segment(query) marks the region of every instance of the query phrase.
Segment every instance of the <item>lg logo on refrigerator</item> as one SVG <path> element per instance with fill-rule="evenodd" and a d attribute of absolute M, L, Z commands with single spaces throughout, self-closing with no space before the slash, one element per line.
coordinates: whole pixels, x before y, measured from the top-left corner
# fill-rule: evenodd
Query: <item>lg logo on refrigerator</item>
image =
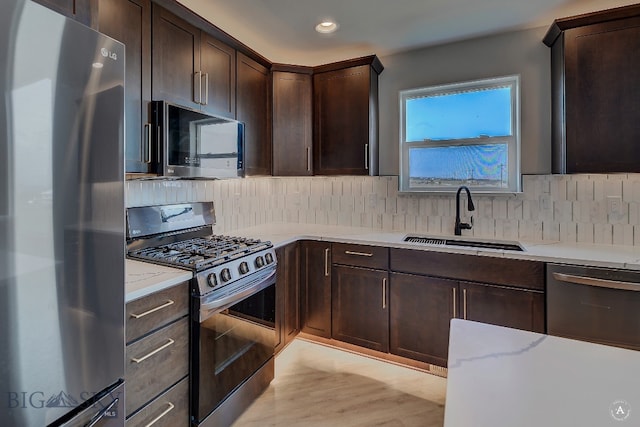
<path fill-rule="evenodd" d="M 112 52 L 105 48 L 102 48 L 101 51 L 102 56 L 112 59 L 117 61 L 117 54 L 114 52 Z"/>

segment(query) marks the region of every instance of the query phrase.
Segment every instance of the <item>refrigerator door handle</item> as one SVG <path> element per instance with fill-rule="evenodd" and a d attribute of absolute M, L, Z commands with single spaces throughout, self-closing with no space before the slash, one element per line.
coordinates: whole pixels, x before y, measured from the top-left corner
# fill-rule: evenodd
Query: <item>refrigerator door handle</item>
<path fill-rule="evenodd" d="M 87 427 L 93 427 L 109 413 L 111 409 L 115 407 L 118 403 L 119 402 L 119 398 L 114 398 L 114 399 L 111 403 L 94 415 L 94 417 L 84 426 Z"/>

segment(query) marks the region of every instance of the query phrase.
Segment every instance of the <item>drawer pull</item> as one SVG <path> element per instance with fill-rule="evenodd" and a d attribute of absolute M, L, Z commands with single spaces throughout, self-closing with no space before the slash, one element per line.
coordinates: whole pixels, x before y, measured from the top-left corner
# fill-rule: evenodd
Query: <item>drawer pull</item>
<path fill-rule="evenodd" d="M 130 316 L 136 319 L 138 319 L 144 317 L 157 311 L 165 308 L 170 306 L 175 303 L 173 300 L 167 300 L 167 302 L 159 306 L 139 314 L 130 313 L 132 314 Z"/>
<path fill-rule="evenodd" d="M 346 250 L 345 253 L 345 254 L 350 255 L 354 255 L 368 257 L 372 257 L 373 255 L 372 253 L 368 253 L 353 251 Z"/>
<path fill-rule="evenodd" d="M 156 354 L 170 346 L 174 344 L 176 342 L 172 339 L 168 339 L 168 342 L 144 356 L 140 358 L 132 358 L 131 360 L 136 363 L 140 363 L 152 356 Z"/>
<path fill-rule="evenodd" d="M 574 275 L 554 272 L 552 275 L 558 281 L 591 286 L 612 289 L 619 289 L 640 292 L 640 283 L 626 282 L 622 281 L 610 280 L 588 277 Z"/>
<path fill-rule="evenodd" d="M 165 416 L 175 408 L 175 405 L 170 402 L 167 402 L 168 407 L 160 414 L 155 418 L 145 425 L 145 427 L 150 427 L 160 420 L 162 418 Z"/>

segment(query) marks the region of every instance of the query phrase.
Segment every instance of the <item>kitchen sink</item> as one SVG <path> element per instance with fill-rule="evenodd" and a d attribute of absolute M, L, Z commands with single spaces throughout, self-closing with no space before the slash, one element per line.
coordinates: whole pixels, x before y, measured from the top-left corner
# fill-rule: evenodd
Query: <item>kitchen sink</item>
<path fill-rule="evenodd" d="M 406 235 L 403 240 L 405 242 L 436 246 L 443 245 L 449 246 L 470 247 L 501 250 L 514 251 L 524 251 L 524 249 L 519 243 L 513 242 L 475 240 L 469 240 L 449 238 L 440 238 L 415 235 Z"/>

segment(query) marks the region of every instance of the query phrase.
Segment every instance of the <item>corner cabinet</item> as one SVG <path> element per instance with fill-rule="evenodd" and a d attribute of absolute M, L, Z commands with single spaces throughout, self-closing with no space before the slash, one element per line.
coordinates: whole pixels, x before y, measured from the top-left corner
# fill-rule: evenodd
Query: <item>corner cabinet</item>
<path fill-rule="evenodd" d="M 263 65 L 243 54 L 238 52 L 237 63 L 237 119 L 245 124 L 245 170 L 248 175 L 271 175 L 272 166 L 271 125 L 270 103 L 271 81 L 270 71 Z"/>
<path fill-rule="evenodd" d="M 151 4 L 150 0 L 99 0 L 98 30 L 103 33 L 125 44 L 126 48 L 125 93 L 125 112 L 126 118 L 125 139 L 126 143 L 125 152 L 125 172 L 130 173 L 155 173 L 157 169 L 157 147 L 152 147 L 152 142 L 150 136 L 149 110 L 148 105 L 151 100 Z"/>
<path fill-rule="evenodd" d="M 236 72 L 236 51 L 195 26 L 159 6 L 154 4 L 153 9 L 152 79 L 153 83 L 152 95 L 154 100 L 163 100 L 172 102 L 208 113 L 232 118 L 236 116 L 235 106 Z"/>
<path fill-rule="evenodd" d="M 363 58 L 315 67 L 313 76 L 314 104 L 314 175 L 378 175 L 378 75 L 384 70 L 376 55 Z"/>
<path fill-rule="evenodd" d="M 279 66 L 273 66 L 272 70 L 273 90 L 273 176 L 307 176 L 313 174 L 312 135 L 313 131 L 312 120 L 312 82 L 311 69 L 298 68 L 303 71 L 280 71 Z M 286 67 L 287 70 L 294 67 Z"/>
<path fill-rule="evenodd" d="M 640 109 L 637 102 L 640 97 L 640 79 L 638 75 L 640 64 L 640 5 L 633 5 L 594 13 L 556 20 L 545 36 L 544 43 L 551 48 L 552 82 L 552 164 L 554 173 L 587 173 L 640 172 L 640 144 Z"/>
<path fill-rule="evenodd" d="M 331 339 L 331 244 L 326 242 L 304 241 L 300 243 L 301 256 L 300 289 L 300 313 L 301 331 L 309 334 Z"/>
<path fill-rule="evenodd" d="M 95 29 L 97 24 L 97 17 L 98 11 L 97 0 L 34 0 L 35 2 L 47 7 L 61 14 L 71 18 L 88 26 Z"/>
<path fill-rule="evenodd" d="M 298 242 L 276 249 L 276 254 L 278 262 L 276 276 L 276 337 L 275 354 L 279 352 L 289 343 L 293 340 L 299 331 L 300 327 L 299 310 L 299 282 L 300 260 L 300 252 Z"/>

